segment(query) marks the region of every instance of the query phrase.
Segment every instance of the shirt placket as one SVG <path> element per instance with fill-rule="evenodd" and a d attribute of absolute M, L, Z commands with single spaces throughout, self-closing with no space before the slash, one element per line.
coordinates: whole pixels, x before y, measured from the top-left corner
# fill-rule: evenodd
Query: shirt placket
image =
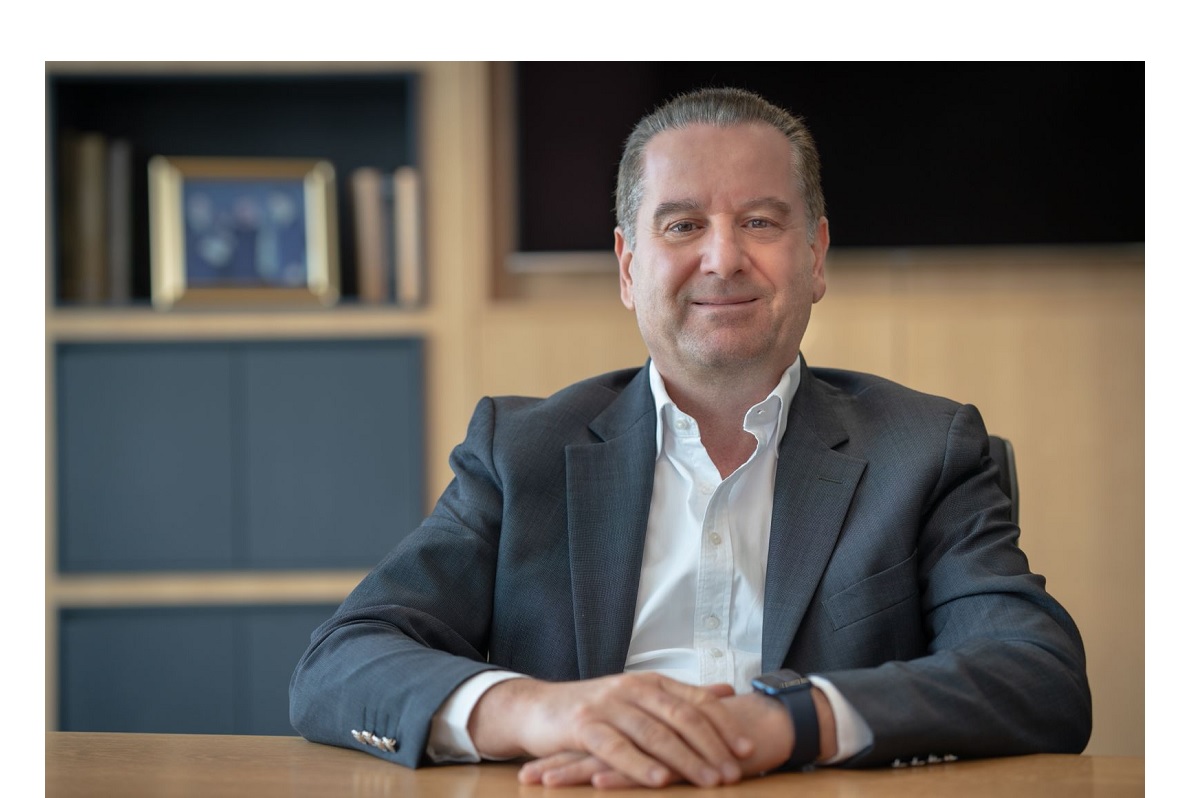
<path fill-rule="evenodd" d="M 722 482 L 718 472 L 697 437 L 692 492 L 708 501 L 701 527 L 700 559 L 697 570 L 694 627 L 694 646 L 699 653 L 701 683 L 733 682 L 734 662 L 730 646 L 730 620 L 728 616 L 732 602 L 734 566 L 729 538 L 729 481 Z"/>

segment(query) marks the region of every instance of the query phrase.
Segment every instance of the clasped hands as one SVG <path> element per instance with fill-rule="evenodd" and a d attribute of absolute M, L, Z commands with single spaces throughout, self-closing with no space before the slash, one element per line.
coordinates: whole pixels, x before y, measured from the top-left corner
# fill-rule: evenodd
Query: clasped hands
<path fill-rule="evenodd" d="M 790 717 L 780 702 L 757 694 L 737 695 L 729 684 L 695 687 L 656 673 L 643 672 L 561 683 L 519 678 L 499 683 L 483 694 L 471 716 L 468 729 L 480 755 L 492 758 L 533 757 L 518 774 L 521 783 L 563 786 L 589 783 L 601 788 L 638 786 L 659 787 L 683 780 L 704 787 L 735 783 L 743 777 L 776 768 L 788 759 L 795 739 Z"/>

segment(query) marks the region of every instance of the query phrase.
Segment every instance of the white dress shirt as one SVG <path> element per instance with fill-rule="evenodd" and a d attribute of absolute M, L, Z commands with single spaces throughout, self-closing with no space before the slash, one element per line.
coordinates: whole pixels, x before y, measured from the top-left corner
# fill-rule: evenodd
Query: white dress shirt
<path fill-rule="evenodd" d="M 765 580 L 778 450 L 801 375 L 799 356 L 773 391 L 746 412 L 742 427 L 758 441 L 752 456 L 723 480 L 702 443 L 697 423 L 674 404 L 655 365 L 650 363 L 649 376 L 657 413 L 657 457 L 632 636 L 626 662 L 626 671 L 652 670 L 690 684 L 730 683 L 739 694 L 752 691 L 750 680 L 760 673 Z M 436 761 L 478 762 L 480 758 L 465 728 L 475 703 L 489 687 L 519 674 L 489 671 L 471 678 L 450 696 L 433 719 L 427 753 Z M 826 764 L 841 762 L 867 747 L 874 737 L 860 716 L 829 681 L 813 675 L 812 680 L 829 698 L 837 724 L 838 752 Z"/>

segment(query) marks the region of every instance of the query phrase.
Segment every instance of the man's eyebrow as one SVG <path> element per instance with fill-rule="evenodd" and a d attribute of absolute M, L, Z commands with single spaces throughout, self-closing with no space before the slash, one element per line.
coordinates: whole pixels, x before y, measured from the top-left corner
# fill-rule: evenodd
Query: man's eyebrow
<path fill-rule="evenodd" d="M 692 199 L 665 201 L 656 206 L 652 219 L 654 227 L 659 227 L 667 218 L 681 213 L 688 214 L 701 211 L 702 207 L 699 201 Z M 751 199 L 741 205 L 741 212 L 765 208 L 781 216 L 788 217 L 793 213 L 793 205 L 775 196 L 765 196 Z"/>
<path fill-rule="evenodd" d="M 652 220 L 655 228 L 659 227 L 666 218 L 681 213 L 693 213 L 701 209 L 699 201 L 689 199 L 684 200 L 666 201 L 659 204 L 655 209 Z"/>
<path fill-rule="evenodd" d="M 767 208 L 782 216 L 789 216 L 793 213 L 793 208 L 792 204 L 773 196 L 768 196 L 751 199 L 742 206 L 744 210 L 750 210 L 760 208 Z"/>

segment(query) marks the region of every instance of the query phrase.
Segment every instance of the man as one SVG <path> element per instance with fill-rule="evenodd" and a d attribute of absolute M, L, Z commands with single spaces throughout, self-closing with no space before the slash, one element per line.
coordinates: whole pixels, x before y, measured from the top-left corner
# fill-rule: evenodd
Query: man
<path fill-rule="evenodd" d="M 519 776 L 524 783 L 661 786 L 682 779 L 705 787 L 780 768 L 1082 750 L 1090 736 L 1091 712 L 1081 639 L 1073 622 L 1027 568 L 976 410 L 868 375 L 808 367 L 798 352 L 813 306 L 825 293 L 824 263 L 829 242 L 815 146 L 801 121 L 746 91 L 705 89 L 669 102 L 641 121 L 628 140 L 618 179 L 616 244 L 622 301 L 634 312 L 651 357 L 648 365 L 579 382 L 546 399 L 485 398 L 451 459 L 456 475 L 430 517 L 365 578 L 331 619 L 316 630 L 291 682 L 292 723 L 309 740 L 361 749 L 412 767 L 429 762 L 529 757 Z"/>

